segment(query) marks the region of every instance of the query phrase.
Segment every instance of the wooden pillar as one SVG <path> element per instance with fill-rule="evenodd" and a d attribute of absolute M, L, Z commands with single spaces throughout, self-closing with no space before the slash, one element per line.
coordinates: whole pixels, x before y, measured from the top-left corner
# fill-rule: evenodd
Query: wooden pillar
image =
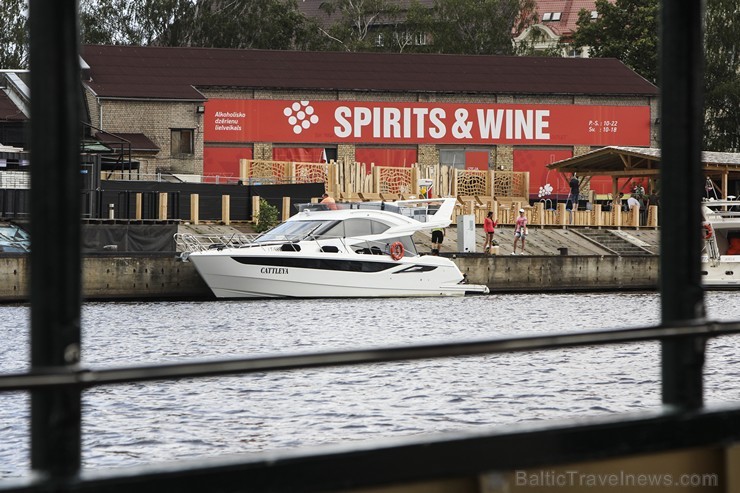
<path fill-rule="evenodd" d="M 558 203 L 557 205 L 558 219 L 558 224 L 564 227 L 567 223 L 567 218 L 566 203 Z"/>
<path fill-rule="evenodd" d="M 168 193 L 164 192 L 159 194 L 159 212 L 158 216 L 159 220 L 167 220 L 168 216 Z"/>
<path fill-rule="evenodd" d="M 646 226 L 657 228 L 658 226 L 658 206 L 652 205 L 648 207 L 647 220 Z"/>
<path fill-rule="evenodd" d="M 612 178 L 612 211 L 621 206 L 619 199 L 618 181 L 618 177 L 614 176 Z"/>
<path fill-rule="evenodd" d="M 196 225 L 199 224 L 199 194 L 193 193 L 190 197 L 190 213 L 191 223 Z"/>
<path fill-rule="evenodd" d="M 290 197 L 283 197 L 282 200 L 282 221 L 285 221 L 290 218 L 290 213 L 291 201 Z"/>
<path fill-rule="evenodd" d="M 135 194 L 135 219 L 138 220 L 142 220 L 143 209 L 142 204 L 142 194 L 143 193 L 139 192 Z"/>
<path fill-rule="evenodd" d="M 544 204 L 543 202 L 539 202 L 535 204 L 535 212 L 533 220 L 533 224 L 538 224 L 543 225 L 545 224 L 544 215 Z"/>
<path fill-rule="evenodd" d="M 244 184 L 248 183 L 248 164 L 249 164 L 247 159 L 240 159 L 239 162 L 239 177 L 242 181 Z"/>
<path fill-rule="evenodd" d="M 258 196 L 253 196 L 252 199 L 252 210 L 253 212 L 252 221 L 255 225 L 258 224 L 259 220 L 260 204 L 260 197 Z"/>
<path fill-rule="evenodd" d="M 602 204 L 594 204 L 592 214 L 592 221 L 591 221 L 593 226 L 603 226 L 602 208 Z"/>
<path fill-rule="evenodd" d="M 230 195 L 226 195 L 222 195 L 222 222 L 225 226 L 230 224 Z"/>
<path fill-rule="evenodd" d="M 618 228 L 622 226 L 622 213 L 621 204 L 617 203 L 616 205 L 612 207 L 612 211 L 613 223 L 612 225 Z"/>

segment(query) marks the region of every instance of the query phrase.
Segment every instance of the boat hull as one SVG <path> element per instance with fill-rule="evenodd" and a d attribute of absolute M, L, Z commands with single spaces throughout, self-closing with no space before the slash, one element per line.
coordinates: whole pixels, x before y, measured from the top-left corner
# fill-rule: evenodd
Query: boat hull
<path fill-rule="evenodd" d="M 705 287 L 716 289 L 733 289 L 740 288 L 740 255 L 722 255 L 719 260 L 710 261 L 705 255 L 702 260 L 702 282 Z"/>
<path fill-rule="evenodd" d="M 274 256 L 246 255 L 240 252 L 224 250 L 219 252 L 194 252 L 189 259 L 217 298 L 274 298 L 278 297 L 317 298 L 462 296 L 468 293 L 487 293 L 487 286 L 462 284 L 463 277 L 456 265 L 450 259 L 429 256 L 393 261 L 387 256 L 362 255 L 363 260 L 331 259 L 308 256 Z"/>

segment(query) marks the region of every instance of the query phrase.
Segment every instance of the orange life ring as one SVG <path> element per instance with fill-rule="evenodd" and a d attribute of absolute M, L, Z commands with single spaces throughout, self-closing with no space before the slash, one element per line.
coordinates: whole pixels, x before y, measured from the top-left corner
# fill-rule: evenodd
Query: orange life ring
<path fill-rule="evenodd" d="M 711 239 L 713 236 L 713 230 L 711 224 L 705 222 L 704 224 L 703 222 L 703 227 L 705 232 L 704 239 L 707 240 Z"/>
<path fill-rule="evenodd" d="M 399 241 L 392 243 L 390 249 L 390 255 L 393 260 L 400 260 L 404 255 L 404 249 L 403 244 Z"/>

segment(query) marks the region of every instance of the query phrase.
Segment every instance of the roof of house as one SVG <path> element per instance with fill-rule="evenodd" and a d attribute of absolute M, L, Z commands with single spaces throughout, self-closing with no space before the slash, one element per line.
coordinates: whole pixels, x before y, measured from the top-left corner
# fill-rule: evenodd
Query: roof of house
<path fill-rule="evenodd" d="M 659 89 L 617 60 L 608 58 L 592 59 L 534 57 L 336 52 L 311 52 L 174 47 L 152 47 L 83 45 L 81 55 L 90 68 L 83 71 L 83 82 L 101 98 L 206 100 L 198 88 L 213 87 L 362 91 L 398 91 L 511 94 L 657 95 Z"/>
<path fill-rule="evenodd" d="M 556 34 L 560 36 L 569 35 L 576 31 L 579 12 L 583 9 L 592 12 L 596 12 L 595 0 L 537 0 L 537 11 L 541 23 L 549 28 Z M 610 0 L 611 4 L 616 0 Z M 557 20 L 552 18 L 557 16 Z"/>
<path fill-rule="evenodd" d="M 549 169 L 565 172 L 577 172 L 583 175 L 643 176 L 653 176 L 659 174 L 661 155 L 661 149 L 618 146 L 608 146 L 547 165 Z M 703 151 L 701 157 L 703 171 L 708 174 L 725 172 L 730 173 L 734 176 L 740 175 L 740 153 L 734 153 Z"/>
<path fill-rule="evenodd" d="M 0 121 L 11 122 L 17 121 L 19 122 L 28 120 L 24 114 L 8 96 L 4 91 L 0 90 Z"/>
<path fill-rule="evenodd" d="M 340 19 L 340 14 L 336 13 L 331 16 L 327 15 L 325 11 L 321 10 L 320 5 L 326 1 L 324 0 L 302 0 L 298 2 L 298 10 L 306 16 L 306 17 L 314 19 L 319 22 L 319 24 L 325 27 L 329 27 Z M 411 3 L 411 0 L 395 0 L 395 3 L 403 10 L 408 8 Z M 418 0 L 421 5 L 429 8 L 433 6 L 435 0 Z"/>
<path fill-rule="evenodd" d="M 137 151 L 156 152 L 161 149 L 150 139 L 144 133 L 120 133 L 98 132 L 94 135 L 98 141 L 107 146 L 114 149 L 122 149 L 125 151 L 128 145 L 130 145 L 130 151 Z"/>

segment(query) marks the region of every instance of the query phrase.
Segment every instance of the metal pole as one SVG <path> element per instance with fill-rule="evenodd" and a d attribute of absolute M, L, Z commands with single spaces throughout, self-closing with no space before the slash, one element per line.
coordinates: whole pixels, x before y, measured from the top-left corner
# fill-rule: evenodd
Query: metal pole
<path fill-rule="evenodd" d="M 662 215 L 661 224 L 661 278 L 662 320 L 664 324 L 704 320 L 705 312 L 700 267 L 701 238 L 699 232 L 701 225 L 700 203 L 704 184 L 701 168 L 701 153 L 703 118 L 702 86 L 703 82 L 703 2 L 699 0 L 676 1 L 664 0 L 661 4 L 662 33 L 661 38 L 661 146 Z M 703 403 L 702 368 L 704 361 L 705 339 L 698 337 L 687 337 L 681 340 L 662 342 L 662 396 L 664 404 L 686 410 L 700 408 Z"/>
<path fill-rule="evenodd" d="M 79 362 L 81 293 L 80 229 L 81 191 L 79 144 L 81 104 L 77 27 L 77 2 L 73 0 L 31 0 L 29 6 L 31 89 L 31 172 L 32 176 L 31 211 L 31 366 L 33 372 L 41 372 L 50 367 L 74 368 Z M 59 485 L 79 472 L 81 460 L 81 391 L 74 388 L 35 390 L 31 392 L 31 468 L 49 482 Z"/>

